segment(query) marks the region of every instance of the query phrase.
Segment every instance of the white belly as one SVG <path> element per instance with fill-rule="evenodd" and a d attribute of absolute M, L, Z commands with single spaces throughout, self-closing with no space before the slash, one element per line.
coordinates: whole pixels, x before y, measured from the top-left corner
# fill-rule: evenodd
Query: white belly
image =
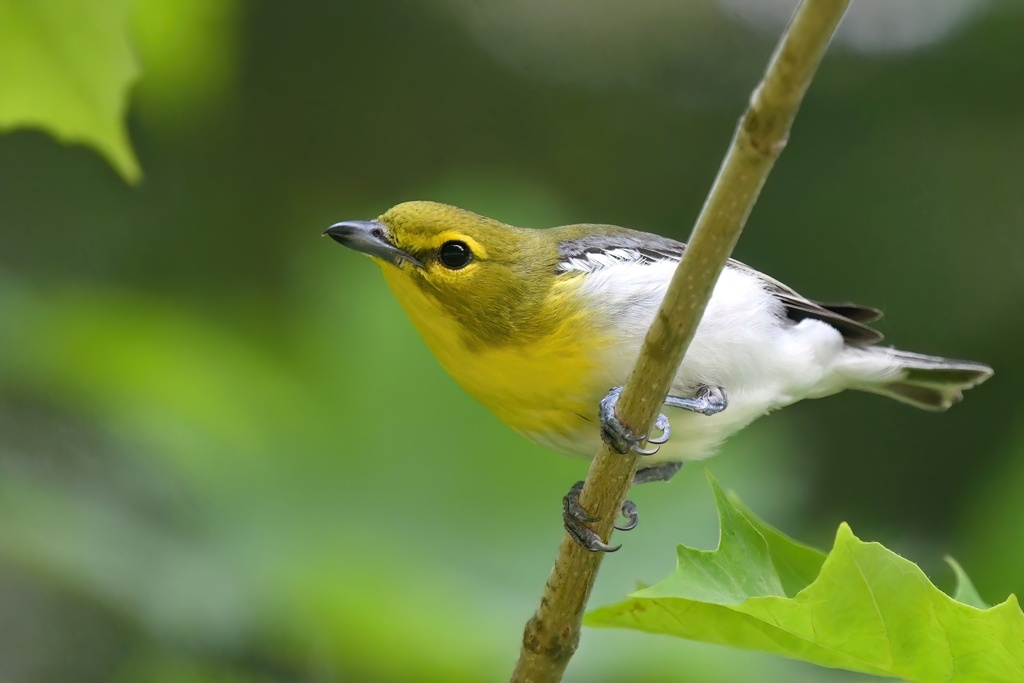
<path fill-rule="evenodd" d="M 700 383 L 724 388 L 729 406 L 719 414 L 707 416 L 676 408 L 663 408 L 672 425 L 672 437 L 656 455 L 644 459 L 645 464 L 708 458 L 724 440 L 765 413 L 805 398 L 826 396 L 848 387 L 857 380 L 846 371 L 853 356 L 862 367 L 866 356 L 877 359 L 879 376 L 888 373 L 886 354 L 846 347 L 838 330 L 823 322 L 807 319 L 795 325 L 785 319 L 782 304 L 765 290 L 760 280 L 751 274 L 727 269 L 720 279 L 698 331 L 675 378 L 669 394 L 691 397 Z M 617 345 L 603 350 L 610 386 L 624 383 L 676 265 L 667 263 L 638 267 L 625 265 L 608 267 L 590 275 L 583 294 L 600 298 Z M 595 416 L 601 396 L 593 396 L 595 421 L 582 423 L 574 435 L 527 435 L 544 445 L 564 453 L 592 457 L 600 442 L 600 428 Z"/>

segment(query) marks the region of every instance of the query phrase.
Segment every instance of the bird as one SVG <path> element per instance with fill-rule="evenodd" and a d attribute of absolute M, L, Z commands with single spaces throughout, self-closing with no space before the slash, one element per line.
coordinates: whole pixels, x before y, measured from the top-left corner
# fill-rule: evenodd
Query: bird
<path fill-rule="evenodd" d="M 440 364 L 463 388 L 511 428 L 538 444 L 566 455 L 592 457 L 604 439 L 622 454 L 632 450 L 643 455 L 633 484 L 669 480 L 684 463 L 713 456 L 725 440 L 761 416 L 804 399 L 825 397 L 847 389 L 879 394 L 927 411 L 944 411 L 962 398 L 962 392 L 988 379 L 994 371 L 985 364 L 904 351 L 882 345 L 883 335 L 870 325 L 883 316 L 879 309 L 847 303 L 823 303 L 806 298 L 785 284 L 731 258 L 720 275 L 691 344 L 672 381 L 665 408 L 656 421 L 660 436 L 632 435 L 615 419 L 614 405 L 687 245 L 656 234 L 605 224 L 579 224 L 543 229 L 520 228 L 453 206 L 425 200 L 397 204 L 374 220 L 342 221 L 329 226 L 322 234 L 375 260 L 397 300 Z M 594 521 L 579 504 L 580 481 L 563 498 L 563 524 L 572 537 L 590 551 L 614 551 L 586 523 Z M 636 506 L 627 500 L 622 509 L 630 523 L 615 528 L 632 529 L 638 521 Z"/>

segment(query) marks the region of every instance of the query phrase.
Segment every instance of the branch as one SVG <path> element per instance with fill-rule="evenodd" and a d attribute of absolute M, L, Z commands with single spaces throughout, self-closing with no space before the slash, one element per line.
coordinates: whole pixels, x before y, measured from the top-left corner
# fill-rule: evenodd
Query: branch
<path fill-rule="evenodd" d="M 617 418 L 634 433 L 647 433 L 656 417 L 726 262 L 733 249 L 770 170 L 785 145 L 795 115 L 849 0 L 803 0 L 783 35 L 739 125 L 660 308 L 646 336 L 640 355 L 626 382 L 617 405 Z M 581 549 L 566 533 L 536 613 L 526 625 L 520 657 L 511 679 L 513 683 L 546 683 L 559 681 L 578 644 L 582 616 L 604 554 Z M 621 455 L 604 444 L 592 463 L 579 501 L 590 514 L 600 519 L 592 528 L 607 540 L 640 461 L 636 454 Z"/>

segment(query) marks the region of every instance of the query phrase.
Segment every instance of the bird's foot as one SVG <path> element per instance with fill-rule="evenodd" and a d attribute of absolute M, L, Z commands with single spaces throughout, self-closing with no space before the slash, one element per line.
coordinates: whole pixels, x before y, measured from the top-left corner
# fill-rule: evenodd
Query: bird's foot
<path fill-rule="evenodd" d="M 579 497 L 585 482 L 577 481 L 563 498 L 563 523 L 566 530 L 576 543 L 582 547 L 592 552 L 615 552 L 622 546 L 618 545 L 612 546 L 603 542 L 596 533 L 585 524 L 598 521 L 598 519 L 589 515 L 580 503 Z M 630 520 L 623 526 L 615 525 L 616 530 L 629 531 L 637 526 L 639 517 L 636 505 L 631 500 L 627 500 L 622 504 L 621 513 Z"/>
<path fill-rule="evenodd" d="M 602 438 L 621 454 L 625 454 L 632 450 L 641 455 L 652 455 L 658 452 L 660 445 L 668 441 L 671 435 L 670 422 L 665 414 L 659 414 L 654 423 L 655 428 L 660 431 L 660 435 L 648 439 L 646 434 L 638 436 L 634 434 L 619 422 L 615 414 L 615 407 L 622 391 L 622 386 L 612 388 L 600 404 L 599 416 L 602 427 Z M 694 397 L 667 396 L 664 405 L 681 408 L 709 416 L 724 411 L 728 404 L 727 396 L 723 387 L 702 384 L 698 388 Z M 650 449 L 641 448 L 640 445 L 645 439 L 655 447 Z"/>
<path fill-rule="evenodd" d="M 592 552 L 616 552 L 621 546 L 612 546 L 605 544 L 595 532 L 586 525 L 599 520 L 587 513 L 580 503 L 579 497 L 585 482 L 578 480 L 563 498 L 563 523 L 566 530 L 580 546 Z M 634 475 L 633 485 L 659 481 L 668 481 L 679 471 L 683 463 L 677 462 L 658 465 L 640 470 Z M 629 520 L 626 524 L 614 526 L 616 530 L 627 531 L 632 530 L 638 525 L 639 519 L 638 508 L 634 502 L 626 499 L 621 508 L 621 514 Z"/>
<path fill-rule="evenodd" d="M 683 466 L 683 462 L 670 462 L 638 470 L 634 476 L 633 481 L 633 486 L 648 483 L 662 481 L 669 481 Z"/>
<path fill-rule="evenodd" d="M 667 441 L 669 430 L 669 421 L 665 415 L 659 414 L 654 426 L 662 432 L 659 436 L 649 439 L 650 443 L 655 444 L 654 448 L 648 449 L 641 448 L 640 444 L 647 439 L 647 434 L 635 435 L 618 420 L 615 414 L 615 408 L 623 387 L 619 386 L 611 389 L 604 399 L 600 402 L 599 416 L 602 429 L 602 438 L 618 452 L 625 455 L 632 450 L 641 455 L 652 455 L 658 452 L 661 443 Z"/>
<path fill-rule="evenodd" d="M 714 415 L 725 410 L 728 405 L 728 399 L 724 388 L 720 386 L 714 386 L 702 384 L 698 387 L 694 397 L 685 397 L 667 396 L 664 405 L 681 408 L 708 416 Z"/>

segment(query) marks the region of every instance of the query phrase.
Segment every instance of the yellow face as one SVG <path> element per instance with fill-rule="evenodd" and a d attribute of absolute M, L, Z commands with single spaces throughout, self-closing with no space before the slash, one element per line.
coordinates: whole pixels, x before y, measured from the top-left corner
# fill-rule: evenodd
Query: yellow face
<path fill-rule="evenodd" d="M 594 355 L 595 344 L 601 347 L 587 310 L 576 299 L 581 279 L 556 274 L 557 244 L 548 242 L 543 232 L 512 227 L 454 207 L 424 202 L 412 202 L 398 205 L 373 222 L 345 224 L 360 232 L 327 233 L 339 241 L 368 253 L 378 262 L 392 291 L 442 366 L 468 391 L 510 426 L 529 435 L 571 433 L 588 423 L 598 401 L 610 386 L 599 370 L 601 363 Z"/>
<path fill-rule="evenodd" d="M 489 278 L 486 272 L 497 265 L 489 262 L 489 253 L 486 247 L 466 232 L 452 229 L 443 229 L 435 232 L 400 230 L 390 230 L 391 237 L 399 248 L 415 256 L 420 265 L 410 263 L 400 264 L 398 268 L 387 262 L 377 259 L 389 279 L 405 279 L 415 286 L 422 288 L 424 294 L 439 301 L 449 301 L 449 307 L 460 308 L 459 302 L 480 302 L 484 298 L 481 289 Z"/>
<path fill-rule="evenodd" d="M 459 336 L 466 348 L 475 349 L 523 345 L 549 332 L 556 320 L 545 304 L 554 282 L 557 247 L 546 244 L 539 232 L 513 227 L 454 207 L 426 202 L 408 202 L 395 207 L 379 218 L 386 231 L 386 239 L 398 250 L 413 258 L 395 262 L 379 259 L 389 283 L 411 316 L 416 317 L 410 309 L 414 305 L 451 319 L 459 327 Z"/>

